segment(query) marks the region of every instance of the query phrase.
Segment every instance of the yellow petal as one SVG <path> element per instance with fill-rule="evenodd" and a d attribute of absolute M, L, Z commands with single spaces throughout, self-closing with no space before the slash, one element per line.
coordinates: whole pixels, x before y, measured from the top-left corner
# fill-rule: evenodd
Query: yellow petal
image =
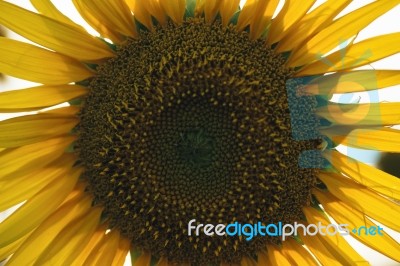
<path fill-rule="evenodd" d="M 331 253 L 335 255 L 338 261 L 344 265 L 369 265 L 369 263 L 362 258 L 343 237 L 338 233 L 332 236 L 329 232 L 333 232 L 332 230 L 328 231 L 326 227 L 330 225 L 331 223 L 325 216 L 314 208 L 310 207 L 303 208 L 303 212 L 305 215 L 308 223 L 317 225 L 320 224 L 326 228 L 321 231 L 325 235 L 318 234 L 318 238 L 323 242 L 325 246 Z"/>
<path fill-rule="evenodd" d="M 90 61 L 113 56 L 112 50 L 103 42 L 95 38 L 82 29 L 55 20 L 39 14 L 34 13 L 4 1 L 0 1 L 0 11 L 2 15 L 0 18 L 0 23 L 6 27 L 28 39 L 43 46 L 73 58 L 83 61 Z"/>
<path fill-rule="evenodd" d="M 400 124 L 400 103 L 392 102 L 389 103 L 385 102 L 383 103 L 350 104 L 344 104 L 330 103 L 326 106 L 321 107 L 317 109 L 316 113 L 320 116 L 328 120 L 334 124 L 332 125 L 337 125 L 380 126 L 384 126 Z"/>
<path fill-rule="evenodd" d="M 354 234 L 351 230 L 359 228 L 362 226 L 369 228 L 376 225 L 368 219 L 359 211 L 350 207 L 338 199 L 328 192 L 324 193 L 318 190 L 313 190 L 312 192 L 317 198 L 322 205 L 325 211 L 339 224 L 346 224 L 350 234 L 361 242 L 375 250 L 399 262 L 400 254 L 400 244 L 398 243 L 383 231 L 381 236 L 377 234 L 373 236 L 364 234 Z"/>
<path fill-rule="evenodd" d="M 64 151 L 76 138 L 71 136 L 65 137 L 55 138 L 41 142 L 28 145 L 16 148 L 11 148 L 0 152 L 0 164 L 2 167 L 0 174 L 0 181 L 6 181 L 42 168 L 54 161 L 62 155 Z"/>
<path fill-rule="evenodd" d="M 168 0 L 159 0 L 160 4 L 164 10 L 167 15 L 177 24 L 182 24 L 186 6 L 186 0 L 176 0 L 172 1 Z"/>
<path fill-rule="evenodd" d="M 162 25 L 165 25 L 167 21 L 167 17 L 162 7 L 159 0 L 153 0 L 151 1 L 145 1 L 146 5 L 145 7 L 148 12 L 149 12 L 151 16 L 155 17 L 158 22 Z M 141 1 L 137 1 L 135 2 L 139 2 Z"/>
<path fill-rule="evenodd" d="M 57 108 L 52 109 L 43 111 L 39 111 L 38 114 L 58 115 L 60 116 L 67 117 L 76 116 L 77 114 L 81 109 L 81 107 L 79 106 L 73 105 L 69 105 L 69 106 Z"/>
<path fill-rule="evenodd" d="M 249 25 L 253 15 L 256 11 L 257 4 L 258 0 L 247 0 L 244 5 L 242 9 L 240 11 L 238 19 L 236 26 L 239 32 L 240 31 L 242 30 Z"/>
<path fill-rule="evenodd" d="M 61 231 L 46 250 L 36 261 L 35 265 L 71 265 L 71 263 L 82 251 L 93 235 L 94 232 L 100 221 L 100 217 L 102 209 L 98 207 L 91 207 L 89 212 L 78 218 L 72 221 Z M 84 265 L 82 260 L 80 265 Z"/>
<path fill-rule="evenodd" d="M 337 260 L 336 256 L 330 252 L 318 237 L 317 237 L 306 234 L 305 233 L 301 227 L 299 227 L 298 235 L 306 246 L 319 261 L 322 265 L 333 265 L 337 266 L 342 265 Z"/>
<path fill-rule="evenodd" d="M 136 265 L 139 266 L 139 265 L 142 266 L 150 266 L 151 258 L 151 257 L 150 253 L 145 252 L 141 254 L 137 259 L 133 265 L 136 266 Z"/>
<path fill-rule="evenodd" d="M 375 37 L 349 46 L 327 56 L 322 60 L 317 61 L 301 69 L 296 75 L 300 76 L 307 75 L 311 75 L 325 73 L 335 71 L 342 71 L 366 65 L 400 52 L 400 49 L 398 45 L 400 41 L 400 33 L 393 33 Z"/>
<path fill-rule="evenodd" d="M 62 237 L 56 244 L 55 250 L 60 250 L 54 255 L 52 251 L 47 255 L 53 258 L 53 262 L 59 259 L 59 263 L 54 265 L 66 264 L 64 265 L 74 265 L 78 266 L 82 265 L 91 252 L 104 237 L 108 226 L 105 224 L 99 225 L 101 212 L 102 210 L 97 207 L 92 207 L 91 212 L 87 215 L 76 225 L 70 226 L 63 230 Z"/>
<path fill-rule="evenodd" d="M 275 0 L 267 1 L 266 1 L 261 0 L 257 1 L 255 12 L 250 20 L 250 36 L 252 39 L 256 39 L 260 37 L 266 31 L 267 27 L 271 21 L 273 15 L 279 3 L 279 0 Z"/>
<path fill-rule="evenodd" d="M 388 87 L 400 84 L 400 70 L 357 70 L 359 71 L 343 72 L 339 72 L 329 75 L 324 75 L 313 80 L 305 86 L 305 90 L 307 93 L 323 95 L 331 95 L 337 93 L 362 92 Z"/>
<path fill-rule="evenodd" d="M 19 112 L 36 110 L 55 105 L 75 99 L 88 93 L 87 88 L 77 85 L 70 85 L 48 86 L 43 86 L 31 87 L 31 88 L 0 92 L 0 112 L 8 113 L 11 112 Z"/>
<path fill-rule="evenodd" d="M 210 23 L 213 22 L 217 15 L 220 14 L 222 23 L 225 26 L 229 24 L 230 20 L 236 11 L 240 10 L 239 9 L 240 0 L 223 0 L 219 1 L 213 0 L 200 0 L 202 1 L 196 1 L 195 15 L 200 16 L 204 13 L 205 21 Z"/>
<path fill-rule="evenodd" d="M 69 202 L 76 199 L 77 198 L 81 198 L 85 195 L 83 192 L 86 188 L 87 187 L 86 183 L 82 182 L 78 182 L 75 186 L 71 192 L 65 199 L 62 203 L 61 205 L 67 204 Z"/>
<path fill-rule="evenodd" d="M 25 43 L 2 37 L 0 37 L 0 71 L 8 75 L 27 80 L 40 83 L 52 85 L 59 85 L 82 80 L 90 77 L 94 74 L 88 68 L 79 62 L 71 58 L 42 48 Z"/>
<path fill-rule="evenodd" d="M 388 0 L 382 0 L 380 1 L 376 1 L 370 4 L 356 10 L 336 20 L 330 25 L 322 30 L 294 52 L 291 58 L 289 58 L 288 65 L 292 67 L 301 66 L 317 60 L 319 55 L 324 55 L 341 44 L 341 42 L 348 40 L 356 35 L 360 31 L 377 18 L 398 5 L 398 1 Z"/>
<path fill-rule="evenodd" d="M 359 184 L 348 178 L 338 175 L 333 175 L 324 173 L 320 173 L 319 177 L 328 188 L 329 192 L 353 208 L 358 210 L 379 222 L 395 230 L 400 232 L 400 226 L 397 222 L 400 221 L 400 205 L 370 190 L 364 186 Z"/>
<path fill-rule="evenodd" d="M 248 0 L 243 7 L 244 8 L 240 11 L 238 21 L 236 26 L 239 31 L 243 30 L 245 27 L 250 26 L 250 35 L 252 39 L 255 39 L 261 36 L 261 35 L 267 28 L 268 24 L 269 24 L 277 6 L 279 1 L 274 0 L 270 1 L 252 0 Z"/>
<path fill-rule="evenodd" d="M 267 245 L 268 254 L 270 263 L 270 265 L 275 266 L 291 266 L 291 264 L 277 247 L 273 245 Z"/>
<path fill-rule="evenodd" d="M 68 24 L 75 27 L 80 27 L 57 9 L 50 0 L 30 0 L 31 3 L 37 11 L 38 11 L 42 14 L 48 17 L 63 23 Z"/>
<path fill-rule="evenodd" d="M 213 22 L 218 13 L 222 1 L 210 0 L 205 0 L 204 9 L 205 21 L 210 23 Z"/>
<path fill-rule="evenodd" d="M 135 1 L 131 1 L 131 5 L 130 8 L 134 14 L 134 18 L 142 24 L 149 30 L 153 30 L 153 25 L 152 18 L 150 13 L 146 7 L 149 6 L 149 2 L 153 2 L 151 1 L 147 1 L 133 0 Z"/>
<path fill-rule="evenodd" d="M 131 10 L 133 10 L 134 6 L 135 6 L 136 0 L 125 0 L 125 1 L 127 5 L 130 9 Z"/>
<path fill-rule="evenodd" d="M 316 1 L 314 0 L 299 1 L 297 0 L 286 0 L 284 6 L 277 16 L 274 19 L 271 24 L 267 39 L 267 44 L 273 44 L 279 41 L 289 33 L 289 29 L 293 26 L 295 26 L 298 21 L 303 18 L 303 17 Z"/>
<path fill-rule="evenodd" d="M 81 2 L 87 6 L 90 13 L 95 17 L 102 20 L 105 25 L 109 28 L 111 28 L 124 35 L 132 37 L 136 37 L 136 27 L 133 21 L 133 17 L 129 9 L 124 0 L 116 0 L 112 1 L 102 0 L 80 0 L 77 2 Z"/>
<path fill-rule="evenodd" d="M 222 25 L 227 26 L 235 13 L 235 12 L 239 10 L 239 8 L 240 0 L 225 0 L 221 1 L 220 9 L 220 13 L 222 24 Z"/>
<path fill-rule="evenodd" d="M 80 196 L 76 197 L 60 206 L 57 210 L 46 219 L 40 225 L 21 246 L 8 262 L 10 266 L 15 265 L 15 266 L 22 265 L 31 265 L 40 257 L 57 237 L 58 235 L 65 227 L 76 219 L 87 213 L 91 203 L 91 199 L 88 197 L 83 197 L 82 192 Z"/>
<path fill-rule="evenodd" d="M 195 3 L 195 9 L 194 13 L 196 17 L 202 17 L 204 15 L 204 11 L 206 0 L 196 0 Z"/>
<path fill-rule="evenodd" d="M 4 182 L 5 184 L 1 186 L 0 191 L 2 196 L 0 199 L 0 211 L 3 211 L 13 206 L 31 198 L 33 196 L 50 183 L 59 178 L 66 175 L 76 161 L 76 157 L 74 155 L 66 154 L 59 159 L 45 167 L 31 173 L 27 175 L 12 179 L 6 182 Z"/>
<path fill-rule="evenodd" d="M 329 129 L 322 132 L 327 136 L 336 143 L 356 148 L 370 150 L 375 150 L 385 152 L 400 152 L 400 142 L 394 140 L 400 139 L 400 130 L 389 128 L 370 128 L 368 129 L 355 129 L 348 132 L 344 131 L 340 132 L 340 130 L 333 131 Z M 331 128 L 335 130 L 335 127 Z"/>
<path fill-rule="evenodd" d="M 0 261 L 2 261 L 8 258 L 10 255 L 15 253 L 15 252 L 28 237 L 29 237 L 30 233 L 27 234 L 19 239 L 8 245 L 3 247 L 0 247 Z"/>
<path fill-rule="evenodd" d="M 73 169 L 68 175 L 64 176 L 49 184 L 40 191 L 14 212 L 0 224 L 0 246 L 8 245 L 26 234 L 35 228 L 53 212 L 64 200 L 72 190 L 76 183 L 81 173 L 81 169 Z"/>
<path fill-rule="evenodd" d="M 87 23 L 94 29 L 103 37 L 110 39 L 113 43 L 122 43 L 125 39 L 125 37 L 120 33 L 111 27 L 108 26 L 107 21 L 103 20 L 100 16 L 100 18 L 92 14 L 90 9 L 89 8 L 85 3 L 80 0 L 72 0 L 72 2 L 82 18 L 84 18 Z"/>
<path fill-rule="evenodd" d="M 268 255 L 266 251 L 261 251 L 260 253 L 259 251 L 257 258 L 258 256 L 257 261 L 257 266 L 264 266 L 269 264 L 270 263 Z"/>
<path fill-rule="evenodd" d="M 97 249 L 92 250 L 91 254 L 89 256 L 85 261 L 86 266 L 87 265 L 110 265 L 113 261 L 116 252 L 118 248 L 119 239 L 120 235 L 118 230 L 111 230 L 102 240 L 99 244 Z"/>
<path fill-rule="evenodd" d="M 123 266 L 126 259 L 126 257 L 130 249 L 131 243 L 132 242 L 128 239 L 121 236 L 120 240 L 119 241 L 118 248 L 115 255 L 114 259 L 111 265 L 114 266 Z M 157 265 L 160 266 L 162 265 Z M 169 265 L 164 265 L 167 266 Z"/>
<path fill-rule="evenodd" d="M 241 266 L 257 266 L 257 265 L 256 261 L 252 258 L 248 257 L 243 257 L 241 261 Z"/>
<path fill-rule="evenodd" d="M 294 50 L 298 47 L 305 41 L 311 38 L 322 29 L 323 29 L 332 23 L 333 19 L 353 0 L 328 0 L 309 13 L 306 14 L 297 24 L 298 26 L 292 28 L 288 34 L 281 40 L 276 48 L 278 52 L 289 51 Z"/>
<path fill-rule="evenodd" d="M 39 114 L 23 116 L 0 121 L 0 147 L 10 148 L 11 147 L 17 147 L 43 141 L 50 138 L 63 135 L 67 135 L 78 123 L 79 121 L 77 117 L 67 117 L 55 114 L 47 114 Z"/>
<path fill-rule="evenodd" d="M 296 240 L 289 238 L 282 242 L 282 251 L 286 258 L 288 258 L 292 264 L 303 265 L 316 266 L 319 264 L 306 249 L 300 244 L 296 242 Z"/>
<path fill-rule="evenodd" d="M 343 173 L 354 180 L 382 194 L 395 199 L 400 200 L 400 180 L 396 177 L 382 171 L 374 167 L 365 164 L 340 153 L 336 151 L 332 151 L 330 155 L 327 157 L 334 168 Z"/>

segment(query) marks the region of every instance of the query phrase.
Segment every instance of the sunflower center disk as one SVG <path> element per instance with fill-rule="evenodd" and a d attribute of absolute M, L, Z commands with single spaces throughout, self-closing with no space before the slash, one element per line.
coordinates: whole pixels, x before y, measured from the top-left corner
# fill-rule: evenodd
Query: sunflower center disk
<path fill-rule="evenodd" d="M 315 179 L 316 169 L 298 169 L 298 155 L 305 150 L 316 149 L 318 143 L 314 141 L 297 142 L 291 139 L 290 118 L 284 84 L 292 72 L 284 67 L 284 59 L 265 46 L 263 41 L 250 41 L 247 33 L 239 33 L 232 27 L 223 27 L 216 23 L 212 25 L 192 19 L 179 26 L 170 25 L 142 35 L 139 40 L 131 40 L 117 51 L 117 56 L 98 68 L 98 76 L 90 81 L 90 91 L 81 113 L 81 122 L 77 130 L 79 137 L 77 144 L 81 162 L 86 168 L 85 177 L 97 203 L 105 207 L 104 216 L 113 227 L 119 228 L 124 235 L 131 238 L 133 246 L 152 253 L 156 257 L 163 256 L 174 262 L 190 262 L 194 265 L 217 264 L 221 262 L 239 262 L 244 255 L 253 256 L 268 243 L 279 241 L 275 237 L 256 237 L 250 242 L 244 238 L 223 236 L 188 236 L 187 225 L 190 220 L 213 224 L 275 222 L 291 223 L 301 218 L 301 207 L 307 204 Z M 314 102 L 310 100 L 309 107 L 311 120 Z"/>

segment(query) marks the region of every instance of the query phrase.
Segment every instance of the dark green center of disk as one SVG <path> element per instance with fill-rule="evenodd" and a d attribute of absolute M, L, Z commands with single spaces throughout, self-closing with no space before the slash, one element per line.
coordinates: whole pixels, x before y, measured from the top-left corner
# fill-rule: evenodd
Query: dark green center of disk
<path fill-rule="evenodd" d="M 189 164 L 193 167 L 205 167 L 211 164 L 211 162 L 215 160 L 214 151 L 214 142 L 213 137 L 206 134 L 202 128 L 196 128 L 191 130 L 181 133 L 181 138 L 177 144 L 177 150 L 181 156 L 181 160 L 187 164 Z"/>
<path fill-rule="evenodd" d="M 302 218 L 301 208 L 309 201 L 310 189 L 315 183 L 316 169 L 298 169 L 298 158 L 301 151 L 316 149 L 319 141 L 294 141 L 291 136 L 290 121 L 285 85 L 292 72 L 284 67 L 285 59 L 266 46 L 264 40 L 251 41 L 246 32 L 238 33 L 233 26 L 223 27 L 217 23 L 209 24 L 195 20 L 190 20 L 178 26 L 172 24 L 149 33 L 142 33 L 140 40 L 131 40 L 117 50 L 117 56 L 98 68 L 98 75 L 90 81 L 90 92 L 80 114 L 81 122 L 77 129 L 79 136 L 77 143 L 80 159 L 86 170 L 84 175 L 95 198 L 95 203 L 104 205 L 104 217 L 132 241 L 133 246 L 149 252 L 156 257 L 164 256 L 173 262 L 190 262 L 194 265 L 213 265 L 221 262 L 236 263 L 244 256 L 254 256 L 269 243 L 279 241 L 276 237 L 255 237 L 250 242 L 241 237 L 215 236 L 188 236 L 187 228 L 189 220 L 196 219 L 198 223 L 225 224 L 234 222 L 245 223 L 274 223 L 278 222 L 291 223 Z M 314 102 L 310 101 L 309 110 L 312 115 Z"/>

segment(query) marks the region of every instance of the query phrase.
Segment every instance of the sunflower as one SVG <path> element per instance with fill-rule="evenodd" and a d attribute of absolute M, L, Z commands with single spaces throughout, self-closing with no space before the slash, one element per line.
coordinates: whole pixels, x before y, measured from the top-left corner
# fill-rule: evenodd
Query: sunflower
<path fill-rule="evenodd" d="M 95 38 L 59 11 L 50 0 L 31 0 L 37 14 L 2 0 L 0 4 L 0 24 L 41 46 L 0 37 L 0 72 L 42 85 L 0 93 L 0 112 L 9 113 L 32 111 L 36 113 L 0 121 L 0 212 L 21 203 L 19 208 L 0 224 L 0 260 L 8 259 L 7 265 L 122 265 L 129 251 L 133 265 L 341 265 L 369 264 L 341 235 L 319 234 L 314 236 L 299 234 L 284 240 L 275 236 L 256 236 L 249 242 L 243 237 L 188 235 L 188 222 L 193 219 L 205 224 L 258 223 L 320 224 L 326 226 L 333 222 L 348 225 L 352 236 L 373 249 L 397 261 L 400 257 L 400 245 L 385 232 L 374 236 L 356 233 L 353 228 L 377 226 L 376 222 L 400 232 L 400 181 L 396 177 L 344 155 L 337 150 L 338 145 L 388 152 L 400 152 L 399 131 L 390 127 L 400 123 L 400 104 L 379 102 L 342 104 L 330 101 L 332 95 L 375 90 L 399 84 L 399 72 L 395 70 L 370 70 L 357 68 L 399 52 L 400 33 L 392 33 L 354 43 L 355 35 L 376 19 L 399 4 L 395 0 L 378 0 L 343 16 L 339 15 L 352 0 L 329 0 L 314 8 L 315 0 L 286 1 L 277 16 L 278 0 L 263 1 L 247 0 L 241 8 L 238 0 L 146 0 L 76 0 L 72 1 L 79 13 L 100 35 Z M 68 107 L 47 108 L 66 102 Z"/>

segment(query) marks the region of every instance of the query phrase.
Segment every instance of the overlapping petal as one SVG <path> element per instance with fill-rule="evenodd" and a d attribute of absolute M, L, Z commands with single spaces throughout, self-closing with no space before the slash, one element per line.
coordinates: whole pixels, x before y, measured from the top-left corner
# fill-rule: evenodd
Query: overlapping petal
<path fill-rule="evenodd" d="M 0 71 L 8 75 L 34 82 L 51 85 L 61 85 L 76 81 L 80 81 L 90 77 L 94 74 L 88 67 L 76 60 L 61 54 L 54 52 L 29 44 L 9 39 L 4 37 L 0 37 Z"/>
<path fill-rule="evenodd" d="M 383 0 L 381 1 L 376 1 L 352 12 L 336 20 L 328 26 L 323 29 L 303 45 L 299 46 L 293 53 L 289 61 L 288 65 L 293 67 L 305 65 L 315 61 L 319 60 L 320 56 L 324 55 L 351 38 L 377 18 L 390 10 L 396 6 L 398 2 L 390 0 Z"/>
<path fill-rule="evenodd" d="M 83 61 L 91 61 L 114 56 L 112 50 L 102 41 L 90 35 L 81 28 L 70 25 L 39 14 L 37 14 L 4 1 L 0 1 L 0 11 L 2 15 L 0 18 L 0 23 L 5 26 L 28 39 L 36 43 L 70 57 Z"/>
<path fill-rule="evenodd" d="M 82 96 L 88 93 L 88 89 L 85 87 L 77 85 L 69 85 L 47 86 L 43 85 L 24 89 L 0 92 L 0 112 L 8 112 L 6 113 L 16 112 L 31 111 L 36 110 L 66 102 Z"/>

